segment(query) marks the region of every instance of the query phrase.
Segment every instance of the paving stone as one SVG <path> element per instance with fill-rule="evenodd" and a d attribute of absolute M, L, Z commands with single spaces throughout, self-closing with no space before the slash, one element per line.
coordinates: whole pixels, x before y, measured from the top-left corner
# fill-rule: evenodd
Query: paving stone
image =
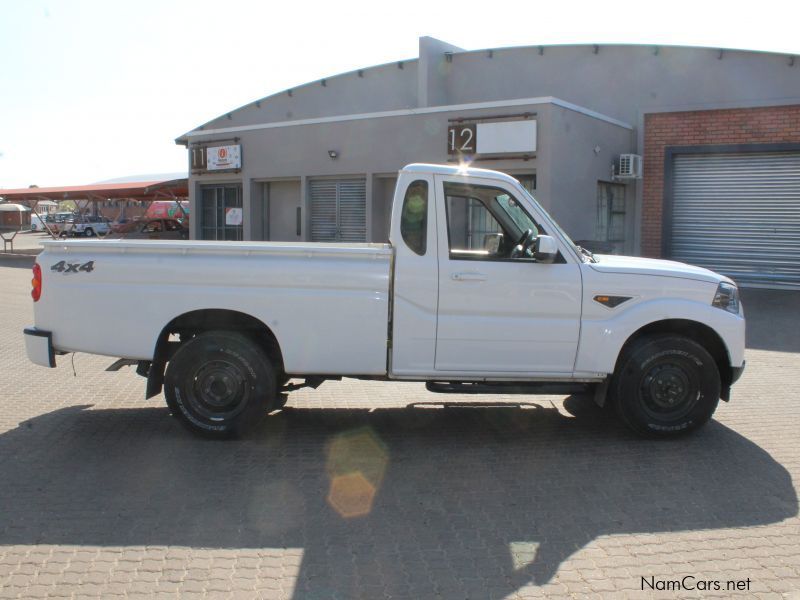
<path fill-rule="evenodd" d="M 796 393 L 800 369 L 799 292 L 742 291 L 749 322 L 747 368 L 729 403 L 721 402 L 713 422 L 694 435 L 665 443 L 638 439 L 585 398 L 510 396 L 483 398 L 452 395 L 443 398 L 454 407 L 441 408 L 443 397 L 428 393 L 421 384 L 346 380 L 292 393 L 286 407 L 244 440 L 217 443 L 192 437 L 169 415 L 162 396 L 144 400 L 144 380 L 126 368 L 114 374 L 103 370 L 114 359 L 77 354 L 74 377 L 68 356 L 59 356 L 57 369 L 36 368 L 26 360 L 21 332 L 32 320 L 28 269 L 0 267 L 0 544 L 0 597 L 253 598 L 464 598 L 651 597 L 641 578 L 751 580 L 751 596 L 800 599 L 800 522 L 795 482 L 800 480 L 800 409 Z M 334 476 L 356 474 L 370 486 L 370 501 L 355 515 L 341 508 L 358 494 L 331 500 Z M 330 457 L 332 451 L 353 446 L 360 454 Z M 697 591 L 682 591 L 655 597 L 702 597 Z M 493 406 L 467 406 L 479 399 Z M 703 595 L 727 598 L 725 591 Z"/>

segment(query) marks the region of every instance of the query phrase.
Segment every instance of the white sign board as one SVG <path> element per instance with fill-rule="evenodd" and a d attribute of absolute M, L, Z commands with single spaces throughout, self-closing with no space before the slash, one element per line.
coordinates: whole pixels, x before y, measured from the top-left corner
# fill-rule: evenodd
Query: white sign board
<path fill-rule="evenodd" d="M 225 208 L 225 224 L 229 226 L 238 226 L 242 225 L 243 221 L 243 209 L 238 207 Z"/>
<path fill-rule="evenodd" d="M 241 169 L 241 145 L 225 145 L 227 146 L 209 147 L 206 149 L 207 157 L 207 170 L 211 171 L 216 170 Z"/>
<path fill-rule="evenodd" d="M 477 123 L 477 154 L 512 153 L 528 153 L 536 151 L 536 141 L 537 129 L 535 120 L 514 121 L 483 123 Z"/>

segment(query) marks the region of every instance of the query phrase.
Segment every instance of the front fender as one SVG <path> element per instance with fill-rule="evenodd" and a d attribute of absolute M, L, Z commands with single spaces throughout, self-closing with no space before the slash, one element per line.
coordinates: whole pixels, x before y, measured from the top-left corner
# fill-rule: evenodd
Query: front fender
<path fill-rule="evenodd" d="M 735 315 L 721 309 L 697 301 L 671 298 L 644 301 L 622 311 L 624 304 L 609 314 L 608 318 L 586 319 L 582 321 L 579 345 L 574 371 L 609 374 L 613 373 L 619 353 L 628 339 L 641 328 L 660 321 L 675 319 L 697 322 L 710 328 L 718 334 L 726 348 L 731 367 L 736 368 L 741 367 L 744 361 L 745 337 L 745 318 L 741 315 Z"/>

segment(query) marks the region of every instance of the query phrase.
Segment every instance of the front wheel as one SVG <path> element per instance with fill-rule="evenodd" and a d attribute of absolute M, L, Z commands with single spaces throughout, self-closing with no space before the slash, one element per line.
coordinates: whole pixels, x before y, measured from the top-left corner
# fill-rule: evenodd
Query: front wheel
<path fill-rule="evenodd" d="M 207 437 L 223 438 L 240 436 L 260 422 L 267 413 L 277 396 L 275 371 L 266 353 L 245 335 L 235 332 L 213 331 L 199 334 L 181 346 L 170 360 L 165 375 L 164 389 L 168 406 L 189 430 Z"/>
<path fill-rule="evenodd" d="M 87 237 L 93 237 L 94 235 L 94 230 L 91 228 L 86 228 L 84 235 Z"/>
<path fill-rule="evenodd" d="M 691 431 L 705 424 L 712 416 L 718 404 L 721 390 L 719 370 L 713 358 L 704 347 L 690 339 L 679 335 L 662 334 L 644 337 L 634 342 L 623 354 L 613 377 L 610 390 L 614 408 L 626 425 L 638 433 L 652 436 L 667 437 Z"/>

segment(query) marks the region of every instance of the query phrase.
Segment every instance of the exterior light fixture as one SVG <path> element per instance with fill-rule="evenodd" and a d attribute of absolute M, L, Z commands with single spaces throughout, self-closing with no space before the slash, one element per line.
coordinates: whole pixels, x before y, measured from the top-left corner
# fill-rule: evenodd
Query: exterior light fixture
<path fill-rule="evenodd" d="M 338 152 L 335 150 L 328 150 L 328 155 L 332 160 L 336 160 L 338 157 Z"/>

